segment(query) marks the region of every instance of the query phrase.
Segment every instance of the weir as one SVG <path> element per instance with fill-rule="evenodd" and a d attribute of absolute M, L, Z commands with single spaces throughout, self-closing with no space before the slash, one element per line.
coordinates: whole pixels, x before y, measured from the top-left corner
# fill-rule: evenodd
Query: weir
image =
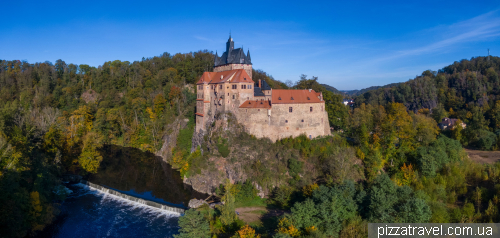
<path fill-rule="evenodd" d="M 115 190 L 104 187 L 84 180 L 81 180 L 80 184 L 86 185 L 89 189 L 93 190 L 97 190 L 103 193 L 110 194 L 117 196 L 123 199 L 131 201 L 159 209 L 171 212 L 180 214 L 180 215 L 184 214 L 185 210 L 181 208 L 175 207 L 173 207 L 144 199 L 122 193 Z"/>

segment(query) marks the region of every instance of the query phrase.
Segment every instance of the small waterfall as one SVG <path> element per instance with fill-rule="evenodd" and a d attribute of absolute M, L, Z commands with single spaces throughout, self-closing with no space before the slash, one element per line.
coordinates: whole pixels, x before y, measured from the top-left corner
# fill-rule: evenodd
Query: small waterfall
<path fill-rule="evenodd" d="M 183 215 L 185 210 L 181 208 L 176 207 L 172 207 L 170 206 L 139 198 L 125 194 L 122 193 L 111 189 L 83 180 L 82 179 L 80 183 L 87 187 L 88 189 L 92 190 L 96 190 L 103 193 L 108 194 L 110 194 L 121 198 L 122 199 L 128 200 L 134 202 L 144 205 L 164 210 L 182 215 L 182 213 Z"/>

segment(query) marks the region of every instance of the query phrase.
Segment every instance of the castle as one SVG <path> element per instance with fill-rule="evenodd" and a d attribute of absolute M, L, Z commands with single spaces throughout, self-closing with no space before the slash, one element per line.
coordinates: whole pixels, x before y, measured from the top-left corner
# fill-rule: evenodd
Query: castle
<path fill-rule="evenodd" d="M 226 50 L 219 58 L 216 52 L 213 72 L 204 72 L 197 84 L 196 132 L 205 130 L 207 121 L 218 112 L 230 112 L 235 115 L 239 123 L 243 124 L 247 132 L 259 138 L 266 137 L 274 141 L 291 136 L 295 137 L 304 134 L 311 139 L 316 137 L 330 134 L 329 122 L 322 93 L 311 89 L 297 90 L 272 89 L 265 81 L 259 79 L 257 83 L 252 80 L 252 65 L 249 51 L 245 54 L 242 48 L 235 49 L 233 40 L 230 36 L 226 45 Z"/>

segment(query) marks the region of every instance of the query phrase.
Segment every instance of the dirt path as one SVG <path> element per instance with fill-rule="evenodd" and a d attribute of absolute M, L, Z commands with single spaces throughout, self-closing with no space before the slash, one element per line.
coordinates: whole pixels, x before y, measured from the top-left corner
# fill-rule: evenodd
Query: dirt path
<path fill-rule="evenodd" d="M 500 151 L 484 151 L 467 149 L 466 150 L 471 160 L 480 163 L 487 163 L 492 164 L 496 162 L 500 162 Z"/>
<path fill-rule="evenodd" d="M 264 218 L 275 216 L 280 216 L 284 214 L 284 210 L 272 209 L 268 209 L 264 207 L 241 207 L 234 210 L 239 213 L 238 217 L 242 220 L 247 223 L 255 222 L 260 220 Z"/>

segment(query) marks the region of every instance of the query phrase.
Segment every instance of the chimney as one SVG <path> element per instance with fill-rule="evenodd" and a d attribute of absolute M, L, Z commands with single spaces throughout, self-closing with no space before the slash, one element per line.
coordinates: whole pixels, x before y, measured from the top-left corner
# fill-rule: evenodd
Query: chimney
<path fill-rule="evenodd" d="M 259 88 L 261 88 L 261 80 L 260 78 L 258 84 Z"/>

